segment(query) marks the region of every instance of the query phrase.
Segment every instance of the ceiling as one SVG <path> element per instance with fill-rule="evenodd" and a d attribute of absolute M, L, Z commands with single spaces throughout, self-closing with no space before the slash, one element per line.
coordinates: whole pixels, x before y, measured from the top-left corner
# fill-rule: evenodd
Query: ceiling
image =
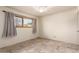
<path fill-rule="evenodd" d="M 51 6 L 51 8 L 50 8 L 46 11 L 41 13 L 37 11 L 32 7 L 34 6 L 9 6 L 9 8 L 12 8 L 18 11 L 19 11 L 30 14 L 30 15 L 39 16 L 43 16 L 55 13 L 67 10 L 72 9 L 77 7 L 74 6 Z"/>

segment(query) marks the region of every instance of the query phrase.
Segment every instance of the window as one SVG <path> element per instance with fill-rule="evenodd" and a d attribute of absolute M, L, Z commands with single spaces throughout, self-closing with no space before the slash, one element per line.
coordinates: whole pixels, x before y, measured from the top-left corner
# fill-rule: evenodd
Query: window
<path fill-rule="evenodd" d="M 18 17 L 14 18 L 16 19 L 16 27 L 22 27 L 22 18 Z"/>
<path fill-rule="evenodd" d="M 31 28 L 32 26 L 32 20 L 34 19 L 29 18 L 17 17 L 15 17 L 16 23 L 16 27 L 18 28 L 22 27 L 23 28 Z"/>
<path fill-rule="evenodd" d="M 26 27 L 32 27 L 32 19 L 28 19 L 24 18 L 23 21 L 23 26 Z"/>

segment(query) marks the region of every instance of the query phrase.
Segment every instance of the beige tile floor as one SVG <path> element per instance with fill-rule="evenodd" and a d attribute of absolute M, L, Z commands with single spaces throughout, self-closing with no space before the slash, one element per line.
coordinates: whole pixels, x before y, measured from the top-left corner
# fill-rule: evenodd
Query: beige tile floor
<path fill-rule="evenodd" d="M 78 53 L 79 51 L 79 45 L 72 44 L 58 41 L 47 39 L 34 39 L 30 40 L 17 44 L 3 48 L 0 49 L 0 52 L 5 52 L 8 53 L 6 52 L 11 53 Z"/>

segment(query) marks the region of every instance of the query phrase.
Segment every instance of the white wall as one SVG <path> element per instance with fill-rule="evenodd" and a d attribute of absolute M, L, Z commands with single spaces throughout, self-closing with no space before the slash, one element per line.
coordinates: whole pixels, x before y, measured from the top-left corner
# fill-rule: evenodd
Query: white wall
<path fill-rule="evenodd" d="M 40 37 L 51 39 L 55 40 L 62 41 L 70 43 L 79 44 L 79 40 L 77 38 L 77 31 L 76 33 L 77 29 L 77 16 L 76 9 L 72 9 L 74 10 L 68 10 L 64 11 L 54 14 L 42 17 L 40 17 L 40 27 L 39 25 L 40 29 Z"/>
<path fill-rule="evenodd" d="M 17 36 L 13 38 L 2 38 L 2 34 L 4 25 L 4 12 L 1 11 L 4 10 L 5 10 L 13 12 L 19 14 L 24 15 L 30 17 L 34 17 L 35 19 L 35 16 L 32 16 L 27 14 L 21 13 L 15 10 L 4 7 L 0 7 L 0 48 L 3 47 L 10 45 L 15 44 L 19 42 L 20 42 L 31 39 L 38 37 L 38 31 L 36 34 L 32 34 L 32 29 L 30 28 L 17 28 Z M 37 20 L 37 22 L 38 22 L 38 21 Z M 38 24 L 37 23 L 37 25 L 38 25 Z"/>
<path fill-rule="evenodd" d="M 77 24 L 78 27 L 77 34 L 79 40 L 79 7 L 76 9 L 78 9 L 77 12 L 77 16 L 78 20 L 77 22 L 78 26 Z"/>

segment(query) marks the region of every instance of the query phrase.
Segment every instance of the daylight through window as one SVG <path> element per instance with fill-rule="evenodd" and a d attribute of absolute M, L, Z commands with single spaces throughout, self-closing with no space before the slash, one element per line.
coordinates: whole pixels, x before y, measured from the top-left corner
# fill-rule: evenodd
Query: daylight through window
<path fill-rule="evenodd" d="M 32 20 L 34 19 L 28 18 L 16 17 L 15 16 L 16 26 L 17 28 L 21 27 L 26 28 L 31 28 L 32 26 Z"/>

